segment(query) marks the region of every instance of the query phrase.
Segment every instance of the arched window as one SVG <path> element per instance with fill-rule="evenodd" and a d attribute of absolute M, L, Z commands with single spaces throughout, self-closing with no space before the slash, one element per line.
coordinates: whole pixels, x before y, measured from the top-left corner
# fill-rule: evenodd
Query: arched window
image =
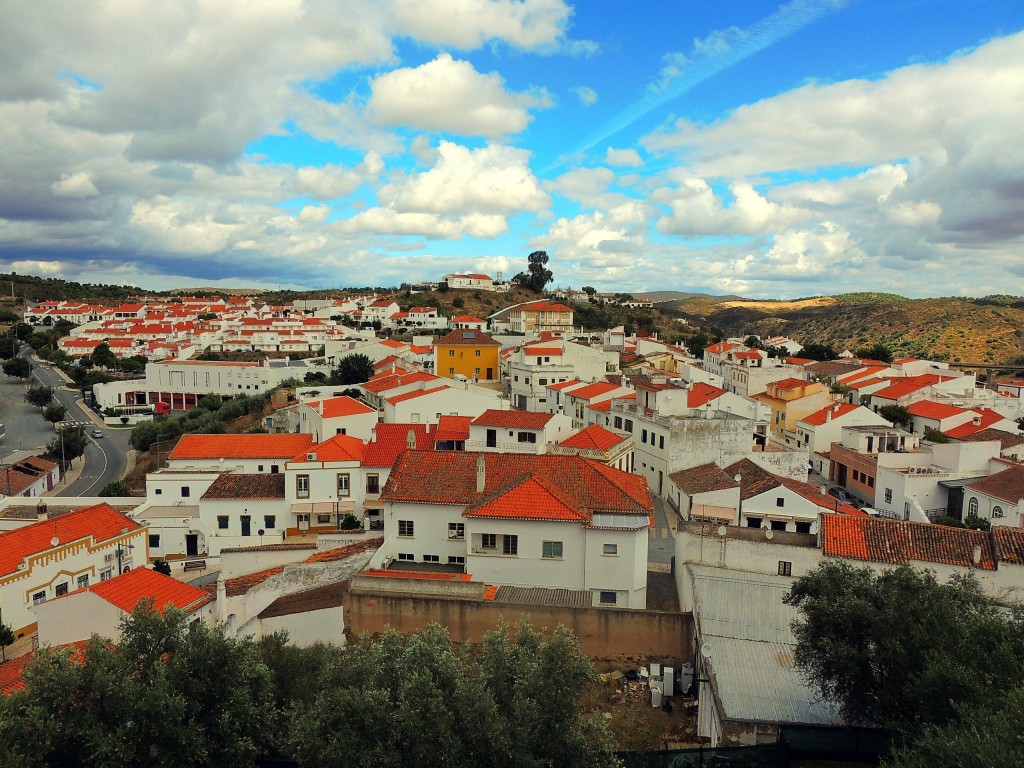
<path fill-rule="evenodd" d="M 1005 515 L 1001 507 L 997 505 L 993 507 L 992 512 L 992 518 L 1001 518 Z"/>
<path fill-rule="evenodd" d="M 979 506 L 978 501 L 976 497 L 972 497 L 969 502 L 968 507 L 968 514 L 978 515 Z"/>

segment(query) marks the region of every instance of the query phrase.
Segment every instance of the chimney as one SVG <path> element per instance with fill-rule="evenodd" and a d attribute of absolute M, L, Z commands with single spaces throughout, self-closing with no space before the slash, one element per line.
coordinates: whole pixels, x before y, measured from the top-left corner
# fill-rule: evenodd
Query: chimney
<path fill-rule="evenodd" d="M 478 494 L 482 494 L 484 492 L 486 481 L 485 459 L 483 453 L 477 455 L 477 477 L 476 490 Z"/>
<path fill-rule="evenodd" d="M 982 421 L 982 417 L 980 415 L 976 415 L 972 417 L 972 424 L 975 426 L 980 426 Z"/>
<path fill-rule="evenodd" d="M 975 567 L 977 567 L 980 565 L 982 553 L 982 547 L 979 545 L 974 545 L 972 553 L 972 561 Z"/>
<path fill-rule="evenodd" d="M 416 448 L 416 437 L 414 429 L 409 429 L 407 435 L 407 448 L 411 450 Z"/>
<path fill-rule="evenodd" d="M 375 426 L 371 428 L 370 441 L 368 442 L 375 443 L 377 439 L 377 431 L 376 426 Z"/>
<path fill-rule="evenodd" d="M 227 606 L 226 583 L 224 578 L 220 577 L 217 582 L 216 589 L 216 610 L 219 623 L 223 624 L 227 623 Z"/>
<path fill-rule="evenodd" d="M 40 502 L 37 506 L 37 521 L 39 522 L 48 520 L 48 509 L 46 503 Z"/>
<path fill-rule="evenodd" d="M 832 419 L 833 408 L 829 408 L 826 413 L 826 423 L 830 422 Z"/>

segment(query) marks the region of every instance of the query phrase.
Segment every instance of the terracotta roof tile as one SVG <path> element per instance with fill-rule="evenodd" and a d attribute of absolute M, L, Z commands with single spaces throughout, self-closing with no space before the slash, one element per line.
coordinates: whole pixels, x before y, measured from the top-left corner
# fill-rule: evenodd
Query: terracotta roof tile
<path fill-rule="evenodd" d="M 410 424 L 393 423 L 389 424 L 378 424 L 375 428 L 375 438 L 368 442 L 361 466 L 368 467 L 392 467 L 400 454 L 408 448 L 408 435 L 411 430 L 414 435 L 414 447 L 423 450 L 433 448 L 435 440 L 435 432 L 427 432 L 428 425 L 422 424 Z"/>
<path fill-rule="evenodd" d="M 923 374 L 921 375 L 896 379 L 887 387 L 873 393 L 873 397 L 895 400 L 941 382 L 950 380 L 955 377 L 933 374 Z"/>
<path fill-rule="evenodd" d="M 598 450 L 608 450 L 624 441 L 626 437 L 611 431 L 599 425 L 591 425 L 564 440 L 560 444 L 565 447 Z"/>
<path fill-rule="evenodd" d="M 815 426 L 820 426 L 830 420 L 836 420 L 862 407 L 858 405 L 842 402 L 844 403 L 833 403 L 799 420 L 800 421 Z"/>
<path fill-rule="evenodd" d="M 141 526 L 136 522 L 118 512 L 104 502 L 19 528 L 0 533 L 0 575 L 14 573 L 24 558 L 54 548 L 50 541 L 56 536 L 61 545 L 90 537 L 96 542 L 103 542 L 120 536 L 122 532 L 138 530 Z"/>
<path fill-rule="evenodd" d="M 414 383 L 439 381 L 440 377 L 420 371 L 403 374 L 393 374 L 389 371 L 374 376 L 369 381 L 359 385 L 363 390 L 375 394 L 379 394 L 398 387 Z"/>
<path fill-rule="evenodd" d="M 459 329 L 455 329 L 448 334 L 436 340 L 434 344 L 434 347 L 459 345 L 480 346 L 501 346 L 500 343 L 487 334 L 479 330 Z"/>
<path fill-rule="evenodd" d="M 955 438 L 963 437 L 989 428 L 994 424 L 999 422 L 1005 420 L 1004 416 L 992 410 L 984 408 L 975 408 L 972 412 L 977 415 L 971 421 L 946 431 L 945 433 L 948 437 Z"/>
<path fill-rule="evenodd" d="M 389 398 L 385 398 L 387 402 L 393 405 L 413 399 L 440 392 L 450 388 L 446 385 L 442 385 L 427 389 L 419 390 L 415 390 L 398 395 Z"/>
<path fill-rule="evenodd" d="M 726 394 L 726 390 L 706 383 L 699 382 L 693 384 L 688 391 L 687 398 L 687 406 L 690 408 L 698 408 Z"/>
<path fill-rule="evenodd" d="M 924 418 L 937 419 L 943 419 L 958 415 L 966 412 L 966 409 L 947 404 L 926 400 L 913 403 L 906 408 L 911 415 Z"/>
<path fill-rule="evenodd" d="M 979 431 L 953 438 L 960 442 L 974 442 L 997 441 L 1000 443 L 1000 449 L 1004 450 L 1018 446 L 1024 443 L 1024 435 L 1014 434 L 997 429 L 985 428 Z"/>
<path fill-rule="evenodd" d="M 621 388 L 620 386 L 612 383 L 598 381 L 567 392 L 566 394 L 571 397 L 587 400 L 613 392 Z"/>
<path fill-rule="evenodd" d="M 554 415 L 550 413 L 524 411 L 488 409 L 470 423 L 476 426 L 487 426 L 538 430 L 544 428 Z"/>
<path fill-rule="evenodd" d="M 307 406 L 320 413 L 322 403 L 322 418 L 333 418 L 371 413 L 375 413 L 375 409 L 353 398 L 341 396 L 321 401 L 317 400 L 303 403 Z"/>
<path fill-rule="evenodd" d="M 406 451 L 399 458 L 392 471 L 382 496 L 385 501 L 404 501 L 471 506 L 499 491 L 531 478 L 542 478 L 572 502 L 574 511 L 602 511 L 649 515 L 653 505 L 644 478 L 574 456 L 483 453 Z M 484 469 L 484 486 L 482 494 L 477 492 L 477 457 L 482 457 Z"/>
<path fill-rule="evenodd" d="M 439 419 L 436 427 L 435 438 L 435 442 L 448 442 L 467 441 L 469 438 L 469 428 L 472 418 L 468 416 L 442 415 Z"/>
<path fill-rule="evenodd" d="M 200 498 L 209 500 L 226 499 L 244 499 L 261 500 L 284 499 L 285 495 L 285 477 L 284 473 L 266 474 L 245 474 L 221 473 Z"/>
<path fill-rule="evenodd" d="M 257 615 L 261 619 L 265 619 L 311 612 L 333 608 L 340 608 L 348 591 L 349 581 L 340 582 L 327 584 L 300 592 L 280 597 Z"/>
<path fill-rule="evenodd" d="M 995 552 L 992 539 L 987 532 L 932 524 L 876 518 L 826 514 L 822 518 L 823 553 L 827 556 L 836 556 L 899 565 L 913 561 L 941 563 L 973 568 L 974 547 L 980 547 L 980 560 L 977 567 L 987 570 L 996 569 Z"/>
<path fill-rule="evenodd" d="M 527 477 L 519 481 L 511 487 L 497 492 L 490 497 L 466 508 L 462 515 L 466 517 L 553 521 L 584 523 L 590 519 L 586 512 L 576 509 L 574 503 L 543 477 Z"/>
<path fill-rule="evenodd" d="M 150 569 L 140 567 L 85 588 L 123 611 L 130 613 L 143 598 L 152 598 L 155 610 L 162 611 L 169 605 L 187 612 L 191 612 L 211 601 L 210 596 L 202 589 Z M 84 590 L 77 590 L 74 594 Z"/>
<path fill-rule="evenodd" d="M 737 487 L 733 475 L 728 474 L 713 462 L 710 462 L 699 466 L 671 473 L 669 477 L 684 494 L 692 495 Z"/>
<path fill-rule="evenodd" d="M 978 479 L 966 486 L 973 490 L 1015 505 L 1019 499 L 1024 498 L 1024 465 L 1015 465 L 994 474 Z"/>
<path fill-rule="evenodd" d="M 1006 526 L 994 526 L 991 531 L 996 542 L 1000 561 L 1024 566 L 1024 529 Z"/>
<path fill-rule="evenodd" d="M 208 459 L 232 459 L 291 458 L 312 445 L 312 437 L 307 434 L 247 434 L 243 435 L 227 434 L 186 434 L 181 437 L 176 447 L 169 456 L 169 460 Z"/>

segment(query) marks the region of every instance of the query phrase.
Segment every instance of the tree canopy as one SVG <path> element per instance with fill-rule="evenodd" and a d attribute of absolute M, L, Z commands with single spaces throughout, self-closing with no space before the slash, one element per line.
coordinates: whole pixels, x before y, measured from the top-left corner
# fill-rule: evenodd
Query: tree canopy
<path fill-rule="evenodd" d="M 0 700 L 0 766 L 225 766 L 253 765 L 257 757 L 294 758 L 307 768 L 339 765 L 370 768 L 433 765 L 545 768 L 609 768 L 615 764 L 611 739 L 603 718 L 582 715 L 581 697 L 597 676 L 574 636 L 564 627 L 544 636 L 524 624 L 512 631 L 503 627 L 489 634 L 478 649 L 453 643 L 445 630 L 435 624 L 408 637 L 391 631 L 377 638 L 362 637 L 345 648 L 318 646 L 302 649 L 288 645 L 283 635 L 236 640 L 171 608 L 160 614 L 144 601 L 122 624 L 122 639 L 117 644 L 94 637 L 79 655 L 43 647 L 25 672 L 26 688 Z"/>
<path fill-rule="evenodd" d="M 904 566 L 879 573 L 844 562 L 826 561 L 813 571 L 795 581 L 785 601 L 800 611 L 793 627 L 797 643 L 795 662 L 807 678 L 826 698 L 835 702 L 850 723 L 893 727 L 913 736 L 928 726 L 940 727 L 959 722 L 966 713 L 983 709 L 1024 681 L 1024 615 L 1019 610 L 1009 613 L 991 604 L 974 577 L 955 577 L 945 584 L 937 581 L 933 573 Z"/>
<path fill-rule="evenodd" d="M 14 357 L 3 362 L 1 367 L 4 374 L 12 377 L 25 379 L 29 377 L 31 372 L 31 365 L 29 361 L 20 357 Z"/>
<path fill-rule="evenodd" d="M 332 373 L 330 383 L 336 385 L 360 384 L 369 380 L 373 375 L 373 361 L 366 354 L 356 353 L 341 358 L 337 367 Z"/>
<path fill-rule="evenodd" d="M 550 259 L 545 251 L 541 250 L 529 253 L 527 271 L 516 276 L 520 285 L 537 292 L 542 292 L 553 278 L 553 274 L 546 266 Z"/>
<path fill-rule="evenodd" d="M 87 439 L 84 427 L 80 425 L 70 425 L 61 428 L 55 437 L 49 442 L 43 455 L 51 460 L 68 462 L 83 455 L 87 444 Z"/>

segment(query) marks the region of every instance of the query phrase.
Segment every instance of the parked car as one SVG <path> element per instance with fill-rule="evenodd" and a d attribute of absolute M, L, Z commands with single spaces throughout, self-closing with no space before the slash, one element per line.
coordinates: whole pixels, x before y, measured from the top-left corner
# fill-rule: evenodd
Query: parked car
<path fill-rule="evenodd" d="M 849 504 L 856 504 L 856 500 L 849 492 L 842 488 L 838 487 L 833 487 L 828 489 L 827 493 L 842 502 Z"/>

